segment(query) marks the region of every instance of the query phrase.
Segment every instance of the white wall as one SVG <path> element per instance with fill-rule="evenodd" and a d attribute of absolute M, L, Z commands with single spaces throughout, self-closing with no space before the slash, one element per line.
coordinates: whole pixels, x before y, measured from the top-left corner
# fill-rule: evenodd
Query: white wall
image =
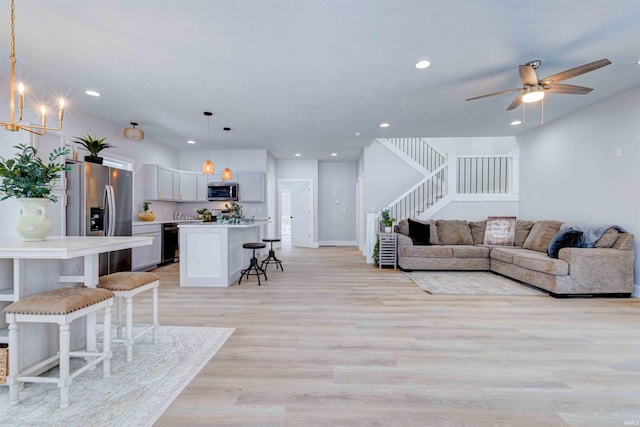
<path fill-rule="evenodd" d="M 320 245 L 356 245 L 356 176 L 357 166 L 355 162 L 319 162 L 318 169 L 318 229 Z"/>
<path fill-rule="evenodd" d="M 453 201 L 446 206 L 428 219 L 457 219 L 471 221 L 481 221 L 486 219 L 490 216 L 515 216 L 519 217 L 518 213 L 519 209 L 519 203 L 515 201 Z M 520 219 L 529 219 L 523 217 Z"/>
<path fill-rule="evenodd" d="M 518 150 L 517 138 L 513 137 L 443 137 L 441 138 L 424 138 L 428 144 L 445 156 L 449 153 L 466 154 L 505 154 L 509 152 Z"/>
<path fill-rule="evenodd" d="M 302 159 L 294 160 L 284 159 L 282 160 L 277 160 L 277 164 L 278 180 L 282 179 L 295 180 L 309 180 L 312 182 L 313 194 L 313 204 L 312 208 L 313 214 L 313 229 L 312 244 L 318 245 L 318 160 L 312 159 Z M 278 211 L 278 218 L 281 216 Z"/>
<path fill-rule="evenodd" d="M 594 224 L 617 224 L 634 234 L 636 258 L 636 295 L 638 291 L 638 277 L 640 270 L 638 259 L 640 236 L 640 199 L 638 195 L 640 180 L 640 87 L 623 93 L 531 131 L 518 137 L 521 154 L 520 195 L 520 216 L 532 220 L 547 219 Z M 621 150 L 621 156 L 617 157 L 613 154 L 618 146 Z"/>

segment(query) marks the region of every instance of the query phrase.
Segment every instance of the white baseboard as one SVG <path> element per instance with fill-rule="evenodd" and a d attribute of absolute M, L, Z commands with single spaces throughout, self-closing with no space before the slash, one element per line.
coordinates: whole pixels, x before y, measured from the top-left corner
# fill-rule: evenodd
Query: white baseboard
<path fill-rule="evenodd" d="M 336 241 L 330 240 L 332 241 L 319 241 L 319 246 L 357 246 L 357 242 L 355 241 Z"/>

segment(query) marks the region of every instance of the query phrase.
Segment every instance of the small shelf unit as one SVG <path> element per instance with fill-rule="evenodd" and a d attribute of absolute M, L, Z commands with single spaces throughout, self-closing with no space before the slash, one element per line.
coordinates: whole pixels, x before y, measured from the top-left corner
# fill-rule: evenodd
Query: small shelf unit
<path fill-rule="evenodd" d="M 395 270 L 397 266 L 397 233 L 389 233 L 379 232 L 378 235 L 379 248 L 378 257 L 378 264 L 380 269 L 384 265 L 392 265 Z"/>

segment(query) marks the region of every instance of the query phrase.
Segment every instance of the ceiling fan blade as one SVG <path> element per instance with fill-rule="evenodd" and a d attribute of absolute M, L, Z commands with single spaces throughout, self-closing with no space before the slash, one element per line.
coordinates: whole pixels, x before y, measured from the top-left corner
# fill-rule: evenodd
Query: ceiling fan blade
<path fill-rule="evenodd" d="M 516 89 L 512 89 L 494 93 L 484 95 L 471 98 L 464 100 L 467 101 L 475 100 L 479 99 L 498 95 L 521 91 L 524 89 L 522 88 L 518 88 Z"/>
<path fill-rule="evenodd" d="M 568 79 L 593 71 L 597 69 L 606 66 L 612 63 L 607 59 L 603 59 L 586 64 L 552 75 L 541 80 L 541 84 L 546 85 L 562 81 Z"/>
<path fill-rule="evenodd" d="M 526 86 L 532 86 L 538 84 L 538 80 L 537 75 L 534 68 L 530 65 L 519 65 L 519 72 L 522 83 Z"/>
<path fill-rule="evenodd" d="M 590 93 L 593 89 L 588 87 L 572 85 L 562 84 L 554 84 L 547 89 L 546 87 L 545 90 L 547 92 L 553 93 L 568 94 L 580 94 L 582 95 Z"/>
<path fill-rule="evenodd" d="M 522 99 L 524 95 L 524 94 L 525 93 L 521 94 L 513 100 L 511 104 L 508 106 L 507 111 L 508 111 L 512 110 L 516 108 L 522 103 Z"/>

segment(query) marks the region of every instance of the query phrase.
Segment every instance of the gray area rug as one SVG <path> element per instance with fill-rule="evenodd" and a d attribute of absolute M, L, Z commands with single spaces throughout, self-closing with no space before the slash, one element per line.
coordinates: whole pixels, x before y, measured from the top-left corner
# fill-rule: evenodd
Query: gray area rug
<path fill-rule="evenodd" d="M 153 345 L 151 334 L 147 334 L 139 339 L 134 346 L 134 360 L 127 365 L 125 346 L 113 343 L 112 374 L 109 378 L 102 378 L 102 366 L 79 375 L 70 386 L 71 404 L 66 410 L 59 409 L 59 389 L 53 384 L 27 383 L 21 391 L 19 405 L 8 407 L 8 387 L 0 386 L 0 425 L 8 426 L 151 426 L 192 379 L 222 346 L 235 329 L 225 328 L 160 326 L 158 343 Z M 57 367 L 51 373 L 57 376 Z"/>
<path fill-rule="evenodd" d="M 408 277 L 418 286 L 423 290 L 431 294 L 446 295 L 510 295 L 533 296 L 547 296 L 547 293 L 490 272 L 469 272 L 416 271 L 403 273 Z"/>

